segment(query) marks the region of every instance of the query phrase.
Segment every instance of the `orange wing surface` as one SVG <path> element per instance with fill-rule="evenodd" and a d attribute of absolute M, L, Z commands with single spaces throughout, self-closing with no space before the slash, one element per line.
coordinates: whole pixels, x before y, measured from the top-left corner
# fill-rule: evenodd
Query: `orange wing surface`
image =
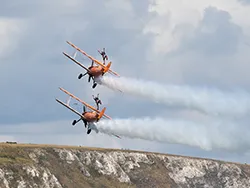
<path fill-rule="evenodd" d="M 68 105 L 64 103 L 60 100 L 56 98 L 56 101 L 63 105 L 64 106 L 69 109 L 73 112 L 75 113 L 84 119 L 84 116 L 83 118 L 82 114 L 75 110 L 71 107 Z"/>
<path fill-rule="evenodd" d="M 72 94 L 66 90 L 62 88 L 58 88 L 73 98 L 80 102 L 87 107 L 93 110 L 94 111 L 95 111 L 100 114 L 102 114 L 102 112 L 99 111 L 95 108 L 88 104 Z M 103 116 L 104 116 L 109 119 L 113 119 L 107 115 L 103 113 Z M 106 108 L 105 109 L 106 111 Z"/>
<path fill-rule="evenodd" d="M 75 59 L 69 55 L 67 53 L 63 52 L 64 55 L 70 59 L 83 68 L 88 72 L 89 72 L 89 69 L 87 68 Z"/>
<path fill-rule="evenodd" d="M 76 46 L 72 43 L 68 41 L 66 41 L 67 43 L 80 52 L 84 55 L 88 57 L 89 59 L 93 61 L 97 64 L 101 66 L 105 69 L 107 67 L 105 65 L 96 59 L 89 55 L 78 47 Z M 109 69 L 108 72 L 109 72 L 117 76 L 121 76 L 119 74 Z"/>

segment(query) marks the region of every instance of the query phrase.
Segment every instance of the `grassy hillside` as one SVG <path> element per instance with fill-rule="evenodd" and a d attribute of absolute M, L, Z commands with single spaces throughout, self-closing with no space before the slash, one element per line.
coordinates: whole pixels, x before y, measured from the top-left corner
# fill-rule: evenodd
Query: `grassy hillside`
<path fill-rule="evenodd" d="M 222 161 L 198 158 L 138 151 L 113 149 L 93 148 L 78 146 L 49 145 L 33 144 L 14 144 L 0 143 L 0 188 L 9 187 L 63 187 L 67 188 L 78 187 L 169 187 L 204 187 L 205 185 L 214 187 L 250 187 L 250 170 L 249 165 L 226 162 Z"/>

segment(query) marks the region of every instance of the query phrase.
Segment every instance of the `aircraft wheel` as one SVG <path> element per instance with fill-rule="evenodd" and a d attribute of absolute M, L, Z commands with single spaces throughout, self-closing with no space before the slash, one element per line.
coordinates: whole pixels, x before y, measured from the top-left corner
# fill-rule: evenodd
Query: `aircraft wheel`
<path fill-rule="evenodd" d="M 78 79 L 81 79 L 83 75 L 81 74 L 79 74 Z"/>
<path fill-rule="evenodd" d="M 92 87 L 94 89 L 97 85 L 97 83 L 94 83 Z"/>
<path fill-rule="evenodd" d="M 76 123 L 76 120 L 75 119 L 72 123 L 73 127 Z"/>
<path fill-rule="evenodd" d="M 90 134 L 91 130 L 92 129 L 88 129 L 87 134 Z"/>

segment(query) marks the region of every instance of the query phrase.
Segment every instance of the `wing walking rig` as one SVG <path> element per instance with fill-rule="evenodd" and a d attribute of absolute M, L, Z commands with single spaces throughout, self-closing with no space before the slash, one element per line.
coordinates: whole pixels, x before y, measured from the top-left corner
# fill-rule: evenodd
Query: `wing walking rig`
<path fill-rule="evenodd" d="M 69 45 L 73 47 L 74 49 L 82 54 L 90 60 L 91 60 L 91 65 L 88 67 L 87 67 L 78 61 L 77 62 L 76 58 L 69 55 L 65 52 L 63 52 L 64 55 L 78 65 L 83 68 L 86 72 L 83 74 L 81 73 L 78 77 L 78 79 L 81 79 L 83 76 L 88 75 L 89 75 L 88 82 L 90 82 L 92 78 L 93 82 L 92 88 L 94 89 L 97 85 L 96 79 L 101 76 L 102 76 L 108 72 L 109 73 L 115 76 L 120 76 L 119 74 L 111 70 L 111 66 L 112 62 L 109 62 L 106 66 L 105 63 L 105 58 L 103 58 L 103 63 L 100 61 L 91 56 L 72 43 L 68 41 L 66 41 Z M 106 52 L 101 52 L 98 50 L 101 55 L 105 57 L 107 57 Z"/>
<path fill-rule="evenodd" d="M 99 110 L 99 106 L 97 105 L 102 104 L 97 96 L 94 99 L 98 108 L 96 108 L 90 105 L 63 88 L 59 87 L 59 89 L 68 95 L 68 99 L 65 103 L 62 101 L 56 98 L 56 101 L 73 112 L 74 113 L 79 116 L 79 119 L 75 120 L 73 120 L 72 124 L 73 126 L 77 124 L 78 122 L 82 121 L 84 125 L 87 130 L 87 134 L 90 134 L 92 130 L 95 130 L 97 134 L 99 132 L 98 128 L 95 123 L 104 118 L 112 120 L 111 117 L 106 114 L 106 107 L 105 107 L 101 110 Z M 92 78 L 93 82 L 92 88 L 94 89 L 97 85 L 96 78 L 97 78 L 104 75 L 104 74 L 109 73 L 115 76 L 120 76 L 119 74 L 115 72 L 110 69 L 112 62 L 109 62 L 106 66 L 104 61 L 109 59 L 105 51 L 105 47 L 102 53 L 99 49 L 98 52 L 102 55 L 103 61 L 103 63 L 100 61 L 89 55 L 78 47 L 72 43 L 68 41 L 65 41 L 76 50 L 73 56 L 73 57 L 68 54 L 65 52 L 63 52 L 64 55 L 78 65 L 83 68 L 86 72 L 83 74 L 81 73 L 78 77 L 78 79 L 82 79 L 81 78 L 86 75 L 89 75 L 88 82 L 90 82 Z M 79 52 L 91 60 L 91 66 L 87 67 L 85 66 L 77 60 L 76 59 L 77 52 Z M 83 107 L 82 112 L 80 112 L 73 108 L 70 104 L 72 100 L 75 100 L 79 102 Z M 116 138 L 120 138 L 120 136 L 113 134 L 112 135 L 118 137 Z"/>

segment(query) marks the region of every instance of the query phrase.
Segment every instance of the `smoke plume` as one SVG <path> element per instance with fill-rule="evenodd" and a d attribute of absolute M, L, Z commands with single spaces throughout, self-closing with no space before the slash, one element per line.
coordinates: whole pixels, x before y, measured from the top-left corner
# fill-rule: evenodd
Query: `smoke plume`
<path fill-rule="evenodd" d="M 250 110 L 250 98 L 249 94 L 243 92 L 239 93 L 225 93 L 219 90 L 213 89 L 203 88 L 199 88 L 187 86 L 169 85 L 163 85 L 156 83 L 148 81 L 139 80 L 127 78 L 120 78 L 104 76 L 98 79 L 99 84 L 104 85 L 109 88 L 113 90 L 120 90 L 125 93 L 141 97 L 144 97 L 153 101 L 157 102 L 171 106 L 179 107 L 183 107 L 197 110 L 204 113 L 214 115 L 226 115 L 235 117 L 239 116 L 243 116 L 248 114 Z"/>
<path fill-rule="evenodd" d="M 206 150 L 222 149 L 229 151 L 247 151 L 250 147 L 250 138 L 249 132 L 243 130 L 247 130 L 247 127 L 242 126 L 231 123 L 218 121 L 204 124 L 179 120 L 168 120 L 160 118 L 156 118 L 152 119 L 148 118 L 142 119 L 128 119 L 106 120 L 101 121 L 96 124 L 99 131 L 106 134 L 116 134 L 122 137 L 143 139 L 144 140 L 163 142 L 167 143 L 187 145 L 200 148 Z"/>

